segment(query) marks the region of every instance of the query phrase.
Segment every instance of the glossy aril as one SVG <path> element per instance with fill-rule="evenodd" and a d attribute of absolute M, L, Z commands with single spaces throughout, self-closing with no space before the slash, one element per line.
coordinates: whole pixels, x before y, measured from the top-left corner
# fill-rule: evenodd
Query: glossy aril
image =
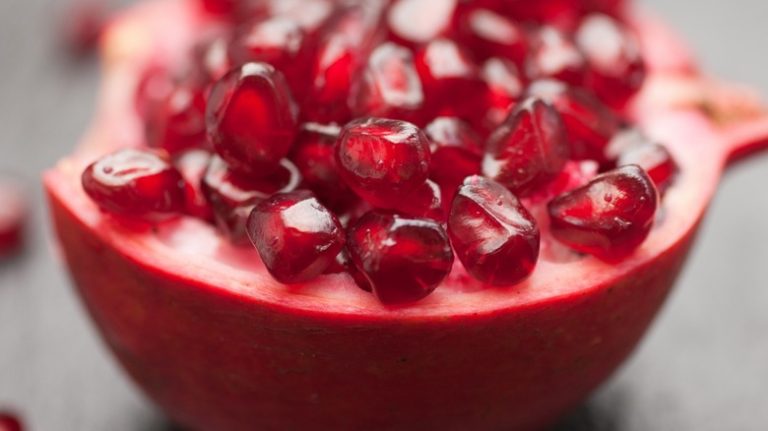
<path fill-rule="evenodd" d="M 266 176 L 277 170 L 280 165 L 280 160 L 289 153 L 297 132 L 297 121 L 295 107 L 287 84 L 282 74 L 269 64 L 263 63 L 248 63 L 233 70 L 215 84 L 211 92 L 206 114 L 208 136 L 216 151 L 234 170 L 253 176 Z"/>
<path fill-rule="evenodd" d="M 25 231 L 29 217 L 29 206 L 22 187 L 14 182 L 3 179 L 0 183 L 0 258 L 14 254 L 20 251 L 24 245 L 25 239 Z"/>
<path fill-rule="evenodd" d="M 548 204 L 548 210 L 551 222 L 550 231 L 557 240 L 578 251 L 591 254 L 606 261 L 614 261 L 624 258 L 635 250 L 645 239 L 649 233 L 653 223 L 658 203 L 658 193 L 652 181 L 642 168 L 635 165 L 628 165 L 600 175 L 584 186 L 557 197 Z"/>
<path fill-rule="evenodd" d="M 376 45 L 376 41 L 383 37 L 381 30 L 378 26 L 383 14 L 384 6 L 381 0 L 372 0 L 345 7 L 329 21 L 328 25 L 319 32 L 317 45 L 310 68 L 309 89 L 302 103 L 302 116 L 307 120 L 323 123 L 334 122 L 344 123 L 352 119 L 348 104 L 350 90 L 359 74 L 365 65 L 369 53 Z"/>
<path fill-rule="evenodd" d="M 553 105 L 560 114 L 565 125 L 571 148 L 571 157 L 578 160 L 587 159 L 596 160 L 601 163 L 606 163 L 609 159 L 606 153 L 606 148 L 610 140 L 617 131 L 620 125 L 620 119 L 607 107 L 591 93 L 581 88 L 570 87 L 561 82 L 548 80 L 534 82 L 528 89 L 528 94 L 539 97 Z"/>
<path fill-rule="evenodd" d="M 679 168 L 673 157 L 667 148 L 662 145 L 655 143 L 646 143 L 646 144 L 635 146 L 630 148 L 621 155 L 618 160 L 617 165 L 621 166 L 630 165 L 637 165 L 644 169 L 648 175 L 653 181 L 656 187 L 662 194 L 670 187 L 679 171 Z"/>
<path fill-rule="evenodd" d="M 522 66 L 528 50 L 528 37 L 523 26 L 491 10 L 485 9 L 474 9 L 468 13 L 463 24 L 466 35 L 466 43 L 472 50 L 473 54 L 483 59 L 494 57 L 504 58 Z"/>
<path fill-rule="evenodd" d="M 131 218 L 151 220 L 166 217 L 175 213 L 181 213 L 184 209 L 184 182 L 178 170 L 163 156 L 149 150 L 123 149 L 102 157 L 90 165 L 82 174 L 82 186 L 85 191 L 101 209 L 115 214 Z"/>
<path fill-rule="evenodd" d="M 213 213 L 202 189 L 202 182 L 212 158 L 211 152 L 203 149 L 191 149 L 178 154 L 174 159 L 174 165 L 180 173 L 185 182 L 185 213 L 194 217 L 208 221 L 213 221 Z"/>
<path fill-rule="evenodd" d="M 353 113 L 357 115 L 367 115 L 381 117 L 414 120 L 425 101 L 421 81 L 415 67 L 413 56 L 410 49 L 388 42 L 377 47 L 370 55 L 367 66 L 357 84 L 353 87 L 351 99 L 351 108 Z"/>
<path fill-rule="evenodd" d="M 569 158 L 569 149 L 564 125 L 559 114 L 552 106 L 538 98 L 532 97 L 520 103 L 505 122 L 491 134 L 486 144 L 486 151 L 482 166 L 482 171 L 484 175 L 498 182 L 518 194 L 527 194 L 555 178 Z"/>
<path fill-rule="evenodd" d="M 322 274 L 334 261 L 343 248 L 345 239 L 344 232 L 336 216 L 319 202 L 310 191 L 301 190 L 288 193 L 278 193 L 256 205 L 247 220 L 247 233 L 252 243 L 259 253 L 267 269 L 274 278 L 283 283 L 296 283 L 308 281 Z"/>
<path fill-rule="evenodd" d="M 540 234 L 538 227 L 533 217 L 514 195 L 501 184 L 481 176 L 473 176 L 467 178 L 459 189 L 453 201 L 448 221 L 448 228 L 451 240 L 457 256 L 469 273 L 477 279 L 490 285 L 503 286 L 519 283 L 531 274 L 536 264 L 539 252 Z"/>
<path fill-rule="evenodd" d="M 407 218 L 395 214 L 378 212 L 369 212 L 348 229 L 347 244 L 351 258 L 359 270 L 367 277 L 377 298 L 383 303 L 389 305 L 398 305 L 417 301 L 429 295 L 450 272 L 454 258 L 447 234 L 439 224 L 431 220 Z"/>
<path fill-rule="evenodd" d="M 19 418 L 12 414 L 8 412 L 0 412 L 0 431 L 24 431 L 24 428 Z"/>
<path fill-rule="evenodd" d="M 149 146 L 161 148 L 172 154 L 192 148 L 206 146 L 206 89 L 199 84 L 188 82 L 176 84 L 147 118 L 147 138 Z"/>
<path fill-rule="evenodd" d="M 232 59 L 235 64 L 244 64 L 250 62 L 261 62 L 270 64 L 283 74 L 295 92 L 301 93 L 306 82 L 307 76 L 307 66 L 304 61 L 302 48 L 305 41 L 305 33 L 297 22 L 288 18 L 279 16 L 263 20 L 257 21 L 239 29 L 237 36 L 230 49 Z"/>
<path fill-rule="evenodd" d="M 506 13 L 524 21 L 533 22 L 540 24 L 544 23 L 564 31 L 570 31 L 575 27 L 582 11 L 581 10 L 589 0 L 500 0 L 499 5 Z"/>
<path fill-rule="evenodd" d="M 420 218 L 425 218 L 435 220 L 439 222 L 444 222 L 445 216 L 443 205 L 443 198 L 441 189 L 439 185 L 431 180 L 427 181 L 403 198 L 393 209 L 402 215 Z"/>
<path fill-rule="evenodd" d="M 429 140 L 431 153 L 430 172 L 430 177 L 442 187 L 450 192 L 449 198 L 466 177 L 480 172 L 480 165 L 482 158 L 484 144 L 478 134 L 465 122 L 455 117 L 438 117 L 428 124 L 424 130 Z"/>
<path fill-rule="evenodd" d="M 516 65 L 509 60 L 496 57 L 487 59 L 481 68 L 481 75 L 486 85 L 488 93 L 487 102 L 487 111 L 483 125 L 486 130 L 493 130 L 501 124 L 511 111 L 514 106 L 522 96 L 524 91 L 524 82 Z"/>
<path fill-rule="evenodd" d="M 304 31 L 309 36 L 315 36 L 316 32 L 326 23 L 335 11 L 335 0 L 260 0 L 258 1 L 248 1 L 242 2 L 242 8 L 246 10 L 250 18 L 257 17 L 279 17 L 289 19 L 297 23 Z"/>
<path fill-rule="evenodd" d="M 313 191 L 320 201 L 331 209 L 341 213 L 351 208 L 358 199 L 352 191 L 341 178 L 338 171 L 335 158 L 334 145 L 340 133 L 340 127 L 333 125 L 322 125 L 315 123 L 305 123 L 302 127 L 290 156 L 301 174 L 302 180 L 302 186 Z"/>
<path fill-rule="evenodd" d="M 485 101 L 483 97 L 485 88 L 479 72 L 479 68 L 472 61 L 468 53 L 453 40 L 443 38 L 432 41 L 417 52 L 416 63 L 426 96 L 427 111 L 434 115 L 441 115 L 458 116 L 469 120 L 484 113 Z"/>
<path fill-rule="evenodd" d="M 568 36 L 553 27 L 542 26 L 533 38 L 531 52 L 528 57 L 526 70 L 528 78 L 532 80 L 546 78 L 555 79 L 573 85 L 579 85 L 583 84 L 586 67 L 585 58 Z"/>
<path fill-rule="evenodd" d="M 221 29 L 216 29 L 202 36 L 201 40 L 194 46 L 192 54 L 192 71 L 196 79 L 203 84 L 202 86 L 209 90 L 210 84 L 223 78 L 233 67 L 233 61 L 230 55 L 231 36 L 228 32 Z"/>
<path fill-rule="evenodd" d="M 586 86 L 592 90 L 604 102 L 616 108 L 622 108 L 633 95 L 640 89 L 645 77 L 645 67 L 638 44 L 631 34 L 625 30 L 619 22 L 609 16 L 601 14 L 593 14 L 584 18 L 576 35 L 576 40 L 580 49 L 584 54 L 588 64 L 588 71 L 586 77 Z"/>
<path fill-rule="evenodd" d="M 301 178 L 297 168 L 287 159 L 282 160 L 277 171 L 273 172 L 270 176 L 258 178 L 244 176 L 233 170 L 220 157 L 213 157 L 203 179 L 202 188 L 204 194 L 213 211 L 215 221 L 220 230 L 235 244 L 245 244 L 248 240 L 245 228 L 247 219 L 254 206 L 263 200 L 276 193 L 294 191 L 299 185 Z"/>
<path fill-rule="evenodd" d="M 393 39 L 414 46 L 424 44 L 441 36 L 450 31 L 458 0 L 394 0 L 387 14 L 387 24 Z"/>
<path fill-rule="evenodd" d="M 424 183 L 429 175 L 430 161 L 429 141 L 420 129 L 411 123 L 395 120 L 372 118 L 363 118 L 350 123 L 344 127 L 337 142 L 335 151 L 339 173 L 349 187 L 374 206 L 384 208 L 394 208 L 402 198 Z"/>

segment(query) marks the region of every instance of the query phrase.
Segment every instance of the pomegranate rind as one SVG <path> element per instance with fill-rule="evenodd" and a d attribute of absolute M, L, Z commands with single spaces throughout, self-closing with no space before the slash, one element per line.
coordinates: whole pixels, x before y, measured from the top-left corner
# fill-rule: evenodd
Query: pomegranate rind
<path fill-rule="evenodd" d="M 678 275 L 729 154 L 749 126 L 724 131 L 696 109 L 667 104 L 646 88 L 635 104 L 634 116 L 654 139 L 666 143 L 683 172 L 665 197 L 661 219 L 646 241 L 633 255 L 614 266 L 563 251 L 556 243 L 543 243 L 542 258 L 530 279 L 512 289 L 484 288 L 456 264 L 450 276 L 429 298 L 405 308 L 385 308 L 346 274 L 328 274 L 311 283 L 288 287 L 272 280 L 254 251 L 230 246 L 208 224 L 186 217 L 162 224 L 154 231 L 138 231 L 110 220 L 89 200 L 78 183 L 81 171 L 89 162 L 112 149 L 141 145 L 141 121 L 131 108 L 141 66 L 175 60 L 208 19 L 184 0 L 165 0 L 139 5 L 117 21 L 104 38 L 105 76 L 99 113 L 79 149 L 44 175 L 54 225 L 66 262 L 80 295 L 108 345 L 134 380 L 175 420 L 194 429 L 246 430 L 251 429 L 538 429 L 578 403 L 627 357 L 651 322 Z M 650 88 L 660 75 L 691 76 L 693 68 L 654 57 L 664 39 L 640 34 L 649 59 Z M 662 28 L 656 23 L 636 25 L 641 30 Z M 174 16 L 178 25 L 168 26 L 167 16 Z"/>

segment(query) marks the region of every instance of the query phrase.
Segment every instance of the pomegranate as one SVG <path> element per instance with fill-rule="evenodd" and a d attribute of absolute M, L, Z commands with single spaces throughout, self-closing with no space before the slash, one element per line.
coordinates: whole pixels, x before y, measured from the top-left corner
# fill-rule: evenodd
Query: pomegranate
<path fill-rule="evenodd" d="M 20 251 L 24 245 L 25 237 L 25 229 L 28 218 L 28 206 L 21 187 L 13 181 L 9 180 L 2 180 L 0 183 L 0 258 L 12 255 Z"/>
<path fill-rule="evenodd" d="M 215 82 L 207 106 L 207 137 L 214 152 L 200 180 L 200 165 L 145 149 L 143 134 L 147 119 L 140 87 L 150 69 L 172 76 L 189 64 L 188 55 L 208 30 L 304 16 L 293 1 L 255 2 L 215 1 L 157 0 L 125 12 L 105 33 L 106 75 L 102 109 L 83 145 L 44 176 L 53 220 L 73 280 L 103 337 L 130 376 L 176 423 L 201 430 L 298 429 L 542 429 L 581 401 L 631 353 L 674 283 L 725 165 L 768 144 L 768 116 L 743 114 L 720 104 L 664 24 L 624 13 L 623 2 L 574 0 L 510 1 L 445 2 L 422 33 L 407 19 L 430 11 L 421 1 L 323 2 L 330 10 L 298 25 L 307 35 L 308 62 L 288 63 L 286 75 L 306 63 L 306 89 L 284 82 L 281 71 L 265 63 L 244 63 Z M 630 58 L 630 42 L 619 44 L 619 69 L 642 64 L 644 73 L 621 75 L 599 65 L 583 35 L 596 12 L 606 14 L 624 41 L 636 40 L 641 63 Z M 462 17 L 476 8 L 526 29 L 526 53 L 512 55 L 505 40 L 484 40 L 487 51 L 474 50 Z M 417 82 L 409 70 L 410 54 L 425 96 L 423 107 L 391 103 Z M 617 135 L 628 128 L 640 129 L 649 138 L 637 145 L 615 145 Z M 190 203 L 206 203 L 214 215 L 212 223 L 190 211 Z M 598 87 L 615 87 L 621 100 L 612 100 Z M 515 170 L 514 152 L 522 154 L 524 175 Z M 488 122 L 493 109 L 504 112 L 501 123 Z M 493 171 L 485 162 L 491 159 L 511 169 Z M 122 220 L 140 220 L 144 230 Z M 205 141 L 192 147 L 207 152 Z"/>

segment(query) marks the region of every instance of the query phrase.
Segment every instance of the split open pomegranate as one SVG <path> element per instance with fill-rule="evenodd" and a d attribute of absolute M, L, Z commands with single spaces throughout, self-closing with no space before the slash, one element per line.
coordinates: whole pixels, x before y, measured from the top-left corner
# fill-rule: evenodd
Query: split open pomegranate
<path fill-rule="evenodd" d="M 709 98 L 701 77 L 672 33 L 652 18 L 625 10 L 623 2 L 545 0 L 528 9 L 518 1 L 312 1 L 304 12 L 297 2 L 160 0 L 137 6 L 116 20 L 103 39 L 106 72 L 99 114 L 82 146 L 45 175 L 56 231 L 77 287 L 105 339 L 129 374 L 176 422 L 200 430 L 301 429 L 540 429 L 583 399 L 625 359 L 644 332 L 678 274 L 726 162 L 768 143 L 768 118 L 755 111 L 732 113 Z M 194 59 L 204 37 L 214 33 L 230 42 L 214 68 Z M 196 97 L 173 96 L 193 81 Z M 205 131 L 200 123 L 200 97 L 206 102 Z"/>

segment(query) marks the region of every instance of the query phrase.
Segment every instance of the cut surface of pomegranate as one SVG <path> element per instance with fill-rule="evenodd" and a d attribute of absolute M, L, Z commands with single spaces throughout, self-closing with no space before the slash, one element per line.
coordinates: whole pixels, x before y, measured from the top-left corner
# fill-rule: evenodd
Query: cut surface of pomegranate
<path fill-rule="evenodd" d="M 435 429 L 543 429 L 582 400 L 630 354 L 672 288 L 722 172 L 729 162 L 768 144 L 768 116 L 717 115 L 700 109 L 702 78 L 670 31 L 650 17 L 630 15 L 614 0 L 574 0 L 443 2 L 444 11 L 422 5 L 430 2 L 270 0 L 228 4 L 234 8 L 216 15 L 186 0 L 156 0 L 124 13 L 105 34 L 105 89 L 100 111 L 82 146 L 45 175 L 54 224 L 75 283 L 103 337 L 129 374 L 172 420 L 192 429 L 240 430 L 259 429 Z M 190 188 L 180 181 L 168 185 L 180 198 L 160 222 L 149 216 L 151 229 L 135 229 L 100 210 L 109 199 L 88 193 L 80 180 L 88 167 L 120 151 L 146 152 L 143 131 L 154 106 L 190 65 L 206 71 L 189 55 L 212 30 L 237 35 L 235 29 L 274 19 L 292 19 L 304 33 L 301 60 L 282 67 L 308 78 L 284 85 L 263 65 L 254 90 L 242 80 L 212 82 L 218 73 L 203 73 L 203 86 L 214 84 L 207 110 L 215 115 L 209 139 L 195 147 L 214 150 L 200 187 L 215 221 L 189 215 Z M 544 176 L 515 191 L 479 176 L 484 139 L 531 94 L 552 105 L 562 119 L 570 155 L 542 159 L 550 147 L 534 139 L 532 164 L 545 162 Z M 395 71 L 412 55 L 426 99 L 416 118 L 386 105 L 386 118 L 373 117 L 356 99 L 377 48 L 390 44 Z M 637 41 L 645 71 L 638 89 L 622 82 L 621 107 L 597 87 L 597 71 L 612 80 L 579 38 L 596 12 L 610 16 L 617 31 Z M 521 61 L 500 46 L 482 54 L 471 47 L 462 18 L 479 8 L 526 29 L 528 47 Z M 679 174 L 653 177 L 659 159 L 625 166 L 636 146 L 613 146 L 618 132 L 633 127 L 666 149 Z M 176 157 L 179 177 L 196 184 L 200 165 L 187 171 Z M 382 74 L 387 89 L 400 89 L 399 74 Z M 248 227 L 258 234 L 261 251 L 248 244 Z M 680 85 L 689 91 L 683 98 L 668 99 Z M 229 90 L 243 91 L 244 110 Z M 438 185 L 444 212 L 434 211 Z M 543 87 L 540 77 L 566 80 Z M 653 180 L 666 190 L 662 199 L 655 194 Z M 261 208 L 251 225 L 245 221 L 255 208 Z M 541 35 L 552 34 L 553 43 L 542 44 Z M 296 191 L 301 183 L 316 199 Z M 345 246 L 335 234 L 344 229 Z"/>

